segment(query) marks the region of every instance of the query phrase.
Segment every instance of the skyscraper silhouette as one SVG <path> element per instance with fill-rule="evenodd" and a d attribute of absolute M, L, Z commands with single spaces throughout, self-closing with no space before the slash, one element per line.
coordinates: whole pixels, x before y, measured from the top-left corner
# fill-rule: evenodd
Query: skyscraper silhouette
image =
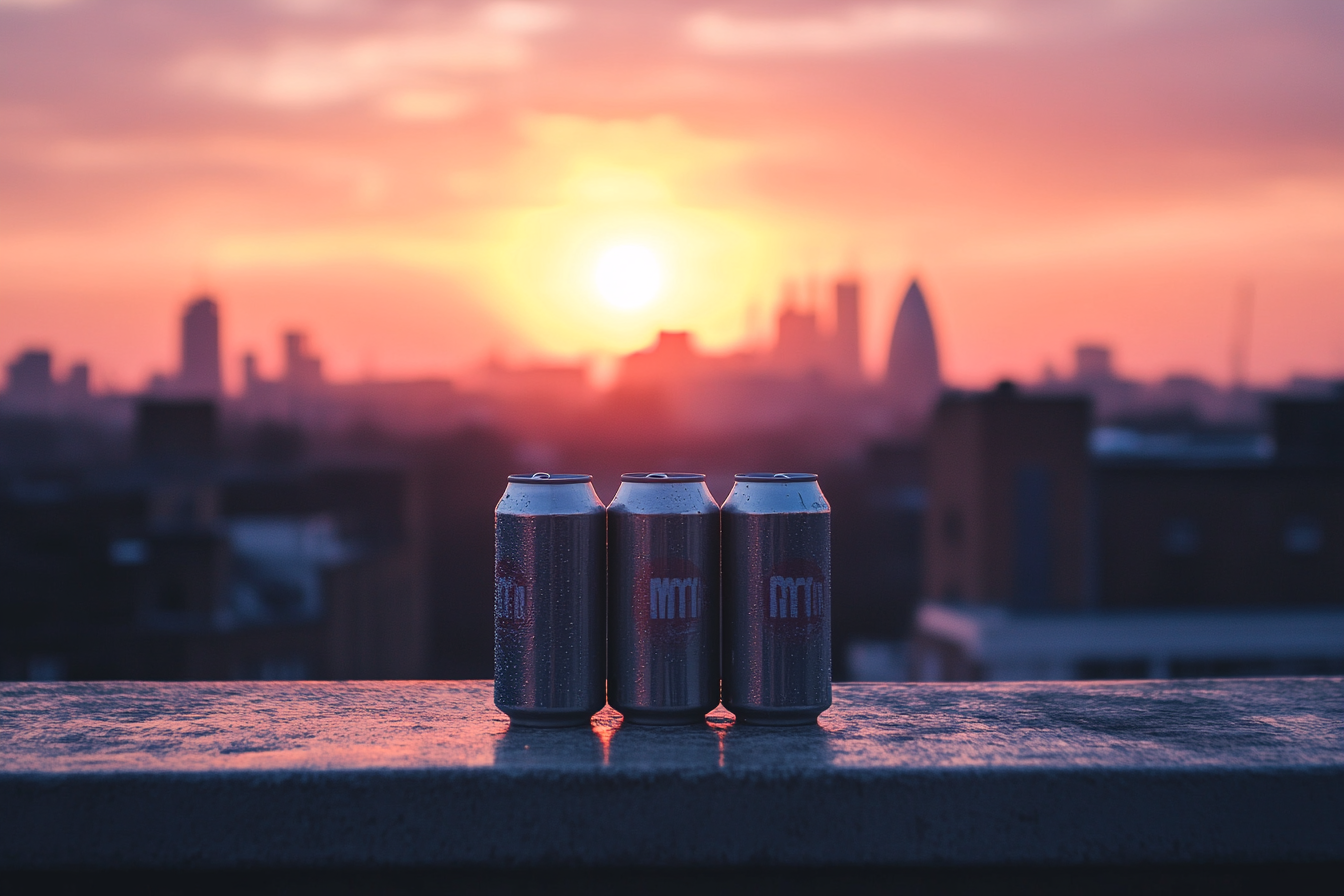
<path fill-rule="evenodd" d="M 319 387 L 322 383 L 321 359 L 308 351 L 307 334 L 299 331 L 289 331 L 284 334 L 285 358 L 284 381 L 292 391 L 304 391 Z"/>
<path fill-rule="evenodd" d="M 176 391 L 185 396 L 207 398 L 218 398 L 222 391 L 218 306 L 210 296 L 201 296 L 189 305 L 184 313 L 182 322 L 181 364 Z"/>
<path fill-rule="evenodd" d="M 775 352 L 781 368 L 794 372 L 805 372 L 819 370 L 825 363 L 825 343 L 817 324 L 817 314 L 813 311 L 803 311 L 787 306 L 780 314 L 778 320 L 778 333 Z"/>
<path fill-rule="evenodd" d="M 6 394 L 6 404 L 10 409 L 24 413 L 44 413 L 49 410 L 55 393 L 55 383 L 52 371 L 52 357 L 50 352 L 44 349 L 30 349 L 21 353 L 8 367 L 8 380 Z"/>
<path fill-rule="evenodd" d="M 909 419 L 920 419 L 930 410 L 940 395 L 942 386 L 937 345 L 933 325 L 926 302 L 917 280 L 912 280 L 904 296 L 894 326 L 885 381 L 900 416 Z"/>
<path fill-rule="evenodd" d="M 858 380 L 861 376 L 859 305 L 861 289 L 859 280 L 846 278 L 836 281 L 834 289 L 836 322 L 835 326 L 833 354 L 837 373 L 845 380 Z"/>

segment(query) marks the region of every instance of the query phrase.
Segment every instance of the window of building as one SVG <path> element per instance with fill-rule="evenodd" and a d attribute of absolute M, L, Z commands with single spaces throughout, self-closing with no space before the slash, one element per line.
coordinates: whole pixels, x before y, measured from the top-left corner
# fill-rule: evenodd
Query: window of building
<path fill-rule="evenodd" d="M 1163 546 L 1167 554 L 1174 556 L 1191 556 L 1199 551 L 1201 540 L 1199 530 L 1194 521 L 1187 518 L 1176 518 L 1168 521 L 1163 534 Z"/>
<path fill-rule="evenodd" d="M 1313 517 L 1299 516 L 1289 521 L 1284 530 L 1283 539 L 1284 548 L 1288 553 L 1302 555 L 1318 554 L 1321 550 L 1324 542 L 1324 535 L 1321 525 Z"/>
<path fill-rule="evenodd" d="M 109 560 L 112 564 L 122 566 L 131 566 L 142 565 L 148 561 L 148 550 L 145 541 L 131 538 L 114 540 L 109 544 Z"/>
<path fill-rule="evenodd" d="M 1052 485 L 1050 472 L 1044 465 L 1028 464 L 1017 469 L 1014 483 L 1013 530 L 1014 564 L 1013 594 L 1015 607 L 1027 609 L 1038 609 L 1049 605 L 1052 591 L 1053 567 L 1051 527 L 1052 507 Z"/>

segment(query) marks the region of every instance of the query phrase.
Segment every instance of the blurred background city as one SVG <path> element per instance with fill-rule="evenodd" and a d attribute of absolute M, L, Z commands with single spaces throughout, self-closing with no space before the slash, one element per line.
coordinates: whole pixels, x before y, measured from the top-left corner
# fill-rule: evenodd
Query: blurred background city
<path fill-rule="evenodd" d="M 626 470 L 701 470 L 721 501 L 738 470 L 816 470 L 833 508 L 834 666 L 837 680 L 1079 679 L 1344 674 L 1344 117 L 1344 9 L 1328 3 L 947 2 L 461 3 L 288 0 L 188 7 L 149 0 L 0 0 L 0 499 L 0 679 L 490 678 L 494 506 L 511 471 L 589 471 L 607 501 Z"/>

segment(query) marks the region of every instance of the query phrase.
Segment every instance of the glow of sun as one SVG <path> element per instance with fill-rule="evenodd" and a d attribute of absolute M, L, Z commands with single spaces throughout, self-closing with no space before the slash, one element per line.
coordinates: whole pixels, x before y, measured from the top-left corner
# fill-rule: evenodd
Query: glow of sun
<path fill-rule="evenodd" d="M 662 291 L 664 283 L 663 267 L 657 255 L 646 246 L 636 243 L 623 243 L 606 248 L 598 258 L 593 271 L 593 282 L 599 296 L 612 308 L 629 311 L 643 308 L 657 299 Z"/>

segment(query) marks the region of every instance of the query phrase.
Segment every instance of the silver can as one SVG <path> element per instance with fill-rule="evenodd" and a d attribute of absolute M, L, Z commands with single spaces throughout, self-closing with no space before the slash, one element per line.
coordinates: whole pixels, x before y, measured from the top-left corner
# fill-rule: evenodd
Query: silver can
<path fill-rule="evenodd" d="M 511 476 L 495 513 L 495 705 L 516 724 L 555 727 L 585 724 L 605 703 L 606 512 L 587 475 L 538 473 Z"/>
<path fill-rule="evenodd" d="M 749 473 L 736 475 L 734 487 L 722 506 L 723 574 L 723 704 L 742 722 L 766 725 L 800 725 L 813 723 L 831 704 L 831 551 L 830 508 L 813 473 Z"/>
<path fill-rule="evenodd" d="M 700 473 L 632 473 L 623 475 L 621 484 L 608 509 L 608 610 L 608 701 L 630 722 L 671 726 L 699 722 L 719 703 L 719 612 L 720 512 Z"/>

